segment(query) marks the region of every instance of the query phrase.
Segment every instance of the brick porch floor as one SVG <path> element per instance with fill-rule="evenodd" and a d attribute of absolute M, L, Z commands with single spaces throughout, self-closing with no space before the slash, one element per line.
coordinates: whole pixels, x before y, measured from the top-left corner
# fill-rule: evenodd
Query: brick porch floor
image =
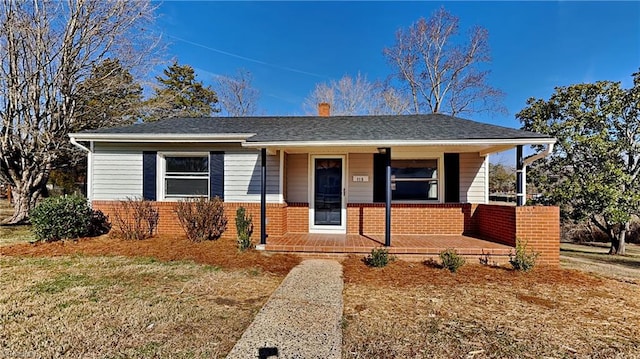
<path fill-rule="evenodd" d="M 265 251 L 328 254 L 370 253 L 372 249 L 384 246 L 384 235 L 380 234 L 370 235 L 321 234 L 296 233 L 278 237 L 268 237 Z M 493 256 L 507 256 L 514 248 L 508 246 L 463 235 L 393 235 L 391 245 L 388 249 L 389 253 L 401 255 L 414 255 L 418 256 L 429 255 L 436 255 L 448 248 L 455 248 L 459 254 L 467 256 L 478 256 L 489 253 Z"/>

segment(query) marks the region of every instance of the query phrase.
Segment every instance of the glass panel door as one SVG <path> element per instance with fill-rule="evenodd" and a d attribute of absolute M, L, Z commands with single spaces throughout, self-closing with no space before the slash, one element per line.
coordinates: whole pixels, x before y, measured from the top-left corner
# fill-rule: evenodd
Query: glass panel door
<path fill-rule="evenodd" d="M 314 164 L 315 187 L 314 194 L 314 208 L 315 212 L 314 225 L 323 225 L 342 226 L 342 168 L 343 166 L 341 158 L 316 158 Z"/>

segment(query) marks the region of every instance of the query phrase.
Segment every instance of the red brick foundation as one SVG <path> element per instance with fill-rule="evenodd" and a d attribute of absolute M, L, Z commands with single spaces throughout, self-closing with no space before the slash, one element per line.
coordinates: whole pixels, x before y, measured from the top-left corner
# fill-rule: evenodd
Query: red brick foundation
<path fill-rule="evenodd" d="M 225 214 L 228 219 L 227 229 L 223 236 L 235 237 L 237 235 L 235 223 L 236 210 L 241 206 L 245 207 L 248 213 L 252 215 L 254 227 L 254 233 L 259 234 L 261 226 L 260 219 L 260 203 L 234 203 L 224 202 Z M 174 211 L 177 202 L 154 202 L 159 211 L 158 233 L 173 235 L 183 235 L 184 232 Z M 281 236 L 287 233 L 286 204 L 267 204 L 267 233 L 276 236 Z M 113 220 L 115 206 L 119 205 L 119 201 L 107 201 L 97 200 L 92 202 L 92 207 L 103 212 Z"/>
<path fill-rule="evenodd" d="M 558 207 L 534 206 L 516 207 L 512 206 L 463 204 L 392 204 L 392 234 L 455 235 L 471 235 L 515 247 L 516 238 L 527 242 L 529 247 L 540 254 L 538 264 L 559 266 L 559 252 L 560 232 Z M 267 204 L 267 233 L 272 236 L 282 236 L 288 233 L 307 233 L 309 228 L 309 208 L 307 203 L 293 203 L 289 204 Z M 375 234 L 384 233 L 385 219 L 385 204 L 349 204 L 347 208 L 347 234 Z M 176 202 L 156 202 L 160 215 L 158 229 L 159 233 L 180 235 L 184 234 L 174 211 Z M 226 202 L 225 211 L 228 218 L 228 226 L 224 236 L 236 237 L 235 212 L 239 206 L 244 206 L 253 217 L 254 233 L 260 233 L 260 203 L 232 203 Z M 113 208 L 118 205 L 119 201 L 93 201 L 93 208 L 101 210 L 112 218 L 114 213 Z"/>

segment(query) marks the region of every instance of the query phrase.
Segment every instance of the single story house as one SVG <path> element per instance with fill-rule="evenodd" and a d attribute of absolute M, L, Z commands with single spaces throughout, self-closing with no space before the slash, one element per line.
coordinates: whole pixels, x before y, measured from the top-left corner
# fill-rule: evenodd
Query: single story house
<path fill-rule="evenodd" d="M 126 197 L 138 197 L 156 201 L 160 211 L 159 233 L 182 233 L 172 209 L 178 199 L 199 196 L 220 197 L 228 210 L 228 235 L 235 235 L 235 209 L 242 205 L 252 213 L 260 241 L 258 249 L 314 253 L 331 252 L 365 252 L 376 246 L 388 246 L 391 252 L 411 256 L 432 255 L 445 248 L 454 247 L 466 255 L 493 253 L 505 256 L 514 247 L 516 238 L 528 241 L 529 246 L 540 253 L 542 263 L 557 264 L 559 260 L 559 212 L 557 207 L 492 205 L 488 197 L 489 154 L 518 148 L 519 205 L 523 202 L 526 164 L 539 157 L 526 159 L 522 157 L 522 145 L 546 145 L 549 153 L 556 139 L 541 134 L 482 123 L 440 114 L 389 116 L 329 116 L 329 106 L 321 103 L 319 116 L 222 118 L 175 118 L 123 127 L 101 129 L 70 134 L 71 141 L 88 152 L 88 196 L 94 207 L 108 213 Z"/>

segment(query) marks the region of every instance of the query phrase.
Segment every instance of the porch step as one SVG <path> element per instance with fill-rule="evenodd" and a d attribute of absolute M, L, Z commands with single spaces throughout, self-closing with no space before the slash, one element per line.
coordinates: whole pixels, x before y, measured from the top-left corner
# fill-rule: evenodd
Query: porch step
<path fill-rule="evenodd" d="M 297 246 L 273 244 L 275 245 L 266 244 L 265 251 L 276 252 L 303 253 L 323 253 L 346 254 L 361 254 L 370 253 L 373 248 L 386 248 L 390 254 L 404 254 L 427 255 L 437 255 L 441 252 L 449 248 L 454 248 L 461 255 L 478 256 L 488 254 L 494 256 L 507 256 L 513 251 L 509 248 L 477 248 L 433 247 L 385 247 L 381 246 L 359 247 L 333 246 Z"/>
<path fill-rule="evenodd" d="M 449 248 L 453 248 L 462 256 L 471 261 L 476 261 L 480 258 L 488 255 L 491 262 L 502 263 L 508 262 L 508 256 L 513 251 L 512 247 L 498 243 L 462 235 L 401 235 L 397 234 L 392 237 L 391 247 L 386 247 L 389 253 L 403 260 L 416 261 L 431 259 L 437 259 L 439 253 Z M 370 253 L 373 248 L 384 248 L 384 234 L 374 234 L 361 235 L 353 234 L 321 234 L 295 233 L 279 237 L 269 238 L 266 245 L 262 249 L 270 252 L 287 253 L 293 253 L 304 257 L 327 258 L 339 259 L 351 254 L 362 256 Z"/>

